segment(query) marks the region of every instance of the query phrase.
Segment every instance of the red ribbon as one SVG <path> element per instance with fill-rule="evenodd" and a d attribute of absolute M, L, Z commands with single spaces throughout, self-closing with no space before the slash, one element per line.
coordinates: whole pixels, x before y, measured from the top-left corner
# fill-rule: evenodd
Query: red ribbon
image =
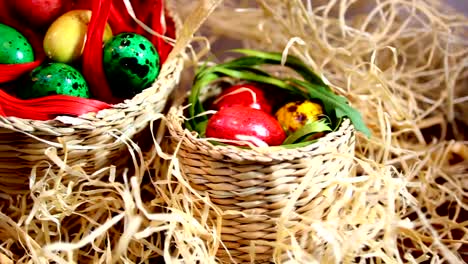
<path fill-rule="evenodd" d="M 59 115 L 65 115 L 78 116 L 90 112 L 96 112 L 111 107 L 110 105 L 104 102 L 92 99 L 85 99 L 72 96 L 62 95 L 53 95 L 30 99 L 22 100 L 24 99 L 19 99 L 11 95 L 0 89 L 0 115 L 5 116 L 13 116 L 21 118 L 39 120 L 47 120 L 52 119 Z"/>
<path fill-rule="evenodd" d="M 82 72 L 89 86 L 92 95 L 99 100 L 105 101 L 113 103 L 118 101 L 118 99 L 114 99 L 110 88 L 106 80 L 103 65 L 102 56 L 102 40 L 104 31 L 108 18 L 112 2 L 112 0 L 101 0 L 99 1 L 93 1 L 92 8 L 92 14 L 90 22 L 88 26 L 88 31 L 87 38 L 82 57 Z"/>

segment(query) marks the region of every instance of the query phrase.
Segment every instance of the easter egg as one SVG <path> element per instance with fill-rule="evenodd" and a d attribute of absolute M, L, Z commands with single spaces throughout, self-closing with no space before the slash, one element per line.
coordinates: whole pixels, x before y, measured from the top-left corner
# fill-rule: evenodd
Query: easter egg
<path fill-rule="evenodd" d="M 56 18 L 62 13 L 70 9 L 72 5 L 72 1 L 66 0 L 16 0 L 14 1 L 8 1 L 7 3 L 12 13 L 13 13 L 22 21 L 26 23 L 28 27 L 38 29 L 42 29 L 47 26 Z"/>
<path fill-rule="evenodd" d="M 289 134 L 294 132 L 304 126 L 307 122 L 311 122 L 316 121 L 322 116 L 323 112 L 322 106 L 318 103 L 307 100 L 302 101 L 290 102 L 281 107 L 276 113 L 275 115 L 284 130 Z"/>
<path fill-rule="evenodd" d="M 257 86 L 253 84 L 239 84 L 230 87 L 222 91 L 222 93 L 217 97 L 213 103 L 213 107 L 216 111 L 224 107 L 229 107 L 233 105 L 245 105 L 257 109 L 262 110 L 270 114 L 272 110 L 272 104 L 268 98 L 264 90 Z"/>
<path fill-rule="evenodd" d="M 134 33 L 120 33 L 106 43 L 103 50 L 103 64 L 105 73 L 109 84 L 114 96 L 124 98 L 131 97 L 139 93 L 144 89 L 149 87 L 156 79 L 160 70 L 160 60 L 159 55 L 155 47 L 148 39 L 141 35 Z"/>
<path fill-rule="evenodd" d="M 19 32 L 15 29 L 11 27 L 4 24 L 0 24 L 0 64 L 16 64 L 34 62 L 34 52 L 32 47 L 28 40 Z"/>
<path fill-rule="evenodd" d="M 87 35 L 88 25 L 91 19 L 92 11 L 88 10 L 79 10 L 72 10 L 61 15 L 49 26 L 43 40 L 43 47 L 46 54 L 50 59 L 56 62 L 71 63 L 78 61 L 80 59 L 83 52 Z M 113 34 L 110 25 L 106 23 L 103 35 L 103 43 L 111 38 Z"/>
<path fill-rule="evenodd" d="M 208 137 L 224 139 L 248 141 L 257 146 L 272 146 L 281 145 L 286 136 L 278 121 L 272 116 L 264 111 L 247 106 L 238 104 L 228 107 L 224 107 L 213 115 L 208 121 L 206 129 L 206 136 Z"/>
<path fill-rule="evenodd" d="M 37 67 L 28 75 L 23 86 L 18 92 L 18 97 L 25 99 L 34 98 L 58 94 L 63 95 L 67 95 L 85 98 L 90 98 L 90 92 L 87 84 L 84 78 L 80 72 L 71 66 L 67 65 L 68 64 L 53 62 L 55 63 L 47 63 Z"/>

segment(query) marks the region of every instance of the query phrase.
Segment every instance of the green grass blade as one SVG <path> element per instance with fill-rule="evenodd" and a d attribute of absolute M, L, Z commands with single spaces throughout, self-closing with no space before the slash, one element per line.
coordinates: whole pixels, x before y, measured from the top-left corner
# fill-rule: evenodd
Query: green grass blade
<path fill-rule="evenodd" d="M 371 133 L 365 124 L 360 113 L 355 109 L 348 104 L 346 98 L 338 95 L 329 90 L 322 86 L 316 85 L 311 84 L 300 80 L 294 79 L 290 79 L 291 83 L 298 85 L 307 89 L 309 93 L 310 99 L 317 99 L 321 101 L 324 107 L 326 112 L 329 114 L 334 112 L 337 118 L 341 118 L 346 117 L 350 119 L 356 129 L 364 134 L 370 139 Z"/>
<path fill-rule="evenodd" d="M 288 144 L 299 143 L 298 141 L 302 139 L 305 140 L 308 138 L 306 137 L 315 133 L 323 132 L 332 130 L 328 125 L 326 119 L 321 119 L 316 121 L 307 123 L 302 127 L 287 137 L 283 143 L 287 145 Z"/>
<path fill-rule="evenodd" d="M 306 81 L 327 87 L 328 87 L 318 75 L 312 71 L 311 71 L 309 67 L 305 64 L 297 57 L 292 55 L 288 55 L 285 62 L 285 66 L 290 67 L 303 77 Z M 255 50 L 245 49 L 236 49 L 232 51 L 244 54 L 248 56 L 252 56 L 262 60 L 262 64 L 273 64 L 280 65 L 282 60 L 282 53 L 276 52 L 264 52 Z"/>

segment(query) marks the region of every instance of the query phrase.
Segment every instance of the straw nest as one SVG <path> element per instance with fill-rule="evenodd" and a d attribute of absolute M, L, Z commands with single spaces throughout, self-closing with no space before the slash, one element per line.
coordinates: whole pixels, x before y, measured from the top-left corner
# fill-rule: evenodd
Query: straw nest
<path fill-rule="evenodd" d="M 37 178 L 41 177 L 49 170 L 58 170 L 44 154 L 44 150 L 51 146 L 57 149 L 61 158 L 66 157 L 67 164 L 79 166 L 90 174 L 101 168 L 113 165 L 120 169 L 126 166 L 128 161 L 125 157 L 129 157 L 127 148 L 128 140 L 139 141 L 143 130 L 163 111 L 169 96 L 180 80 L 180 76 L 183 68 L 183 60 L 182 56 L 176 56 L 162 64 L 160 73 L 155 81 L 151 86 L 132 98 L 111 106 L 111 108 L 85 114 L 78 117 L 59 116 L 52 120 L 43 121 L 26 119 L 14 117 L 0 117 L 0 185 L 2 192 L 15 193 L 28 192 L 31 184 L 29 175 L 33 166 L 37 169 Z M 175 23 L 176 32 L 180 31 L 181 24 L 173 5 L 168 5 L 165 10 Z"/>
<path fill-rule="evenodd" d="M 468 121 L 466 117 L 468 73 L 466 60 L 468 53 L 467 18 L 440 2 L 429 0 L 400 1 L 394 0 L 368 1 L 338 1 L 260 0 L 250 7 L 227 1 L 212 14 L 205 24 L 203 34 L 208 35 L 215 48 L 223 37 L 237 40 L 241 46 L 270 50 L 285 50 L 300 57 L 326 78 L 334 89 L 347 96 L 363 115 L 374 136 L 369 140 L 357 135 L 353 166 L 356 172 L 354 177 L 346 179 L 331 179 L 321 184 L 340 183 L 343 194 L 331 203 L 328 216 L 323 218 L 304 217 L 304 225 L 289 225 L 287 218 L 277 231 L 285 237 L 298 229 L 309 234 L 314 242 L 312 252 L 303 250 L 301 242 L 291 237 L 288 242 L 278 240 L 269 244 L 278 252 L 286 252 L 286 263 L 466 263 L 468 248 L 467 194 L 468 188 L 468 146 L 464 132 Z M 165 135 L 164 125 L 153 131 L 154 145 L 150 152 L 142 153 L 137 146 L 133 147 L 134 173 L 115 173 L 112 166 L 92 173 L 66 166 L 61 158 L 51 159 L 63 169 L 57 173 L 51 171 L 33 187 L 30 195 L 1 195 L 0 234 L 0 263 L 87 263 L 155 263 L 160 255 L 167 263 L 218 263 L 215 252 L 224 247 L 220 231 L 222 218 L 208 214 L 218 207 L 205 195 L 199 194 L 182 175 L 179 159 L 162 151 L 168 141 L 158 144 Z M 191 1 L 181 1 L 181 10 L 193 12 Z M 53 158 L 55 153 L 52 147 L 46 151 Z M 74 179 L 64 185 L 64 176 Z M 215 4 L 220 1 L 205 1 L 204 4 Z M 163 125 L 166 117 L 160 116 Z M 116 181 L 116 176 L 125 180 Z M 152 166 L 144 166 L 152 161 Z"/>

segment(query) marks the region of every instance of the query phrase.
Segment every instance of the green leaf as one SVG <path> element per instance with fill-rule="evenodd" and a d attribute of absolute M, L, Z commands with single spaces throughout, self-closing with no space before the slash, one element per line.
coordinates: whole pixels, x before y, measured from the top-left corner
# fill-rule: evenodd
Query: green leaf
<path fill-rule="evenodd" d="M 289 144 L 298 143 L 298 140 L 305 139 L 310 135 L 321 132 L 330 131 L 332 130 L 327 123 L 327 119 L 321 119 L 316 121 L 307 123 L 302 127 L 287 137 L 283 143 L 284 144 Z"/>
<path fill-rule="evenodd" d="M 253 65 L 252 67 L 248 66 L 236 66 L 229 67 L 230 69 L 238 71 L 248 71 L 250 72 L 258 75 L 271 77 L 272 76 L 268 73 L 260 69 L 256 68 Z"/>
<path fill-rule="evenodd" d="M 195 130 L 199 132 L 200 137 L 205 137 L 206 129 L 208 123 L 208 119 L 203 121 L 202 121 L 198 123 L 197 124 L 195 128 Z"/>
<path fill-rule="evenodd" d="M 241 66 L 244 67 L 249 67 L 261 65 L 266 63 L 266 60 L 262 58 L 251 56 L 243 56 L 245 57 L 241 57 L 216 65 L 222 67 L 229 68 L 233 68 Z"/>
<path fill-rule="evenodd" d="M 303 77 L 306 81 L 327 87 L 328 87 L 318 75 L 312 71 L 311 71 L 309 67 L 305 64 L 298 58 L 292 55 L 288 55 L 285 62 L 285 66 L 290 67 Z M 280 65 L 282 61 L 282 53 L 276 52 L 264 52 L 255 50 L 245 49 L 235 49 L 232 51 L 244 54 L 250 56 L 256 57 L 263 60 L 263 64 L 273 64 Z"/>
<path fill-rule="evenodd" d="M 188 98 L 189 106 L 189 119 L 188 123 L 192 129 L 196 129 L 198 123 L 209 119 L 205 116 L 195 117 L 197 115 L 205 111 L 202 104 L 199 100 L 200 93 L 201 89 L 205 87 L 211 83 L 219 78 L 218 74 L 211 72 L 202 75 L 203 78 L 197 74 L 190 94 Z M 195 130 L 199 133 L 202 131 Z"/>
<path fill-rule="evenodd" d="M 213 72 L 214 71 L 237 79 L 253 81 L 255 82 L 269 84 L 281 88 L 288 90 L 293 93 L 302 93 L 294 87 L 282 80 L 274 77 L 266 76 L 259 75 L 254 72 L 250 72 L 246 68 L 242 71 L 221 67 L 214 66 Z"/>
<path fill-rule="evenodd" d="M 318 141 L 318 139 L 313 139 L 315 140 L 301 142 L 292 144 L 284 144 L 280 146 L 286 149 L 292 149 L 304 147 Z"/>
<path fill-rule="evenodd" d="M 363 132 L 367 137 L 371 137 L 371 133 L 365 124 L 360 113 L 355 109 L 348 104 L 346 98 L 338 95 L 329 90 L 322 86 L 316 85 L 310 83 L 295 79 L 289 79 L 294 84 L 303 87 L 307 89 L 309 93 L 309 97 L 312 99 L 317 99 L 321 101 L 325 109 L 324 109 L 327 114 L 334 113 L 338 119 L 345 117 L 349 118 L 352 123 L 357 130 Z"/>

